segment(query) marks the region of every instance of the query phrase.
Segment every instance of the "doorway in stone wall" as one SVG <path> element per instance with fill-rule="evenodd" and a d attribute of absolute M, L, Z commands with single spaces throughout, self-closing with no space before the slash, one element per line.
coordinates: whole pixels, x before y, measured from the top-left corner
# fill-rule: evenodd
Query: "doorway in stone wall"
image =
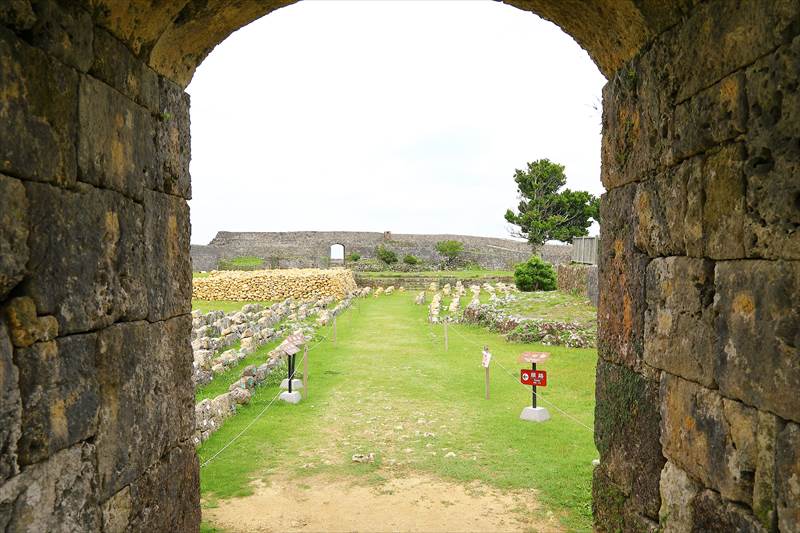
<path fill-rule="evenodd" d="M 206 59 L 187 90 L 192 96 L 193 241 L 212 237 L 222 224 L 252 231 L 398 230 L 392 233 L 436 233 L 445 242 L 453 233 L 507 237 L 503 212 L 516 206 L 514 170 L 544 156 L 566 164 L 568 176 L 589 178 L 570 185 L 599 193 L 600 88 L 605 81 L 586 54 L 558 28 L 526 12 L 492 2 L 388 3 L 310 2 L 284 8 L 235 33 Z M 598 456 L 592 439 L 595 350 L 590 347 L 548 347 L 532 342 L 513 344 L 489 329 L 430 321 L 429 305 L 436 291 L 425 291 L 425 305 L 413 304 L 422 287 L 404 287 L 395 270 L 421 270 L 400 238 L 383 239 L 350 266 L 376 269 L 394 288 L 393 294 L 359 299 L 338 318 L 335 344 L 331 320 L 314 324 L 307 396 L 296 407 L 273 401 L 277 384 L 261 388 L 199 446 L 204 519 L 209 527 L 242 530 L 270 527 L 308 531 L 370 529 L 448 531 L 457 528 L 522 531 L 590 528 L 591 461 Z M 552 419 L 539 426 L 519 420 L 519 413 L 531 400 L 531 391 L 519 383 L 518 353 L 546 349 L 556 354 L 548 370 L 569 378 L 552 381 Z M 469 285 L 478 285 L 477 300 L 506 296 L 494 278 L 488 291 L 474 270 L 472 281 L 451 282 L 442 317 L 461 312 L 470 300 Z M 487 343 L 494 356 L 488 401 L 479 358 Z M 348 251 L 342 243 L 331 243 L 328 258 L 330 267 L 344 264 Z M 505 57 L 520 45 L 529 47 L 525 62 Z M 199 397 L 213 401 L 214 381 L 199 390 Z M 381 245 L 395 257 L 383 262 L 376 255 Z M 347 20 L 359 20 L 358 28 L 336 28 Z M 548 84 L 540 73 L 559 73 Z M 226 175 L 224 189 L 211 177 Z M 529 57 L 541 59 L 533 74 Z M 563 97 L 571 102 L 563 107 L 552 103 Z M 251 58 L 237 66 L 237 55 Z M 562 67 L 574 64 L 581 75 Z M 458 21 L 446 31 L 444 20 Z M 461 301 L 450 310 L 459 289 Z"/>

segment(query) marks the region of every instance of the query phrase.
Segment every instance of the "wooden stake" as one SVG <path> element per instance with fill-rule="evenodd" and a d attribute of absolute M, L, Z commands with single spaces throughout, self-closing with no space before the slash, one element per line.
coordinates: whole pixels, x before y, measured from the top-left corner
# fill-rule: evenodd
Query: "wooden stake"
<path fill-rule="evenodd" d="M 305 393 L 306 399 L 308 396 L 308 347 L 307 344 L 304 348 L 304 352 L 303 375 L 303 386 Z M 488 368 L 487 370 L 487 381 L 488 379 Z M 488 381 L 487 384 L 488 387 Z"/>
<path fill-rule="evenodd" d="M 444 322 L 444 341 L 445 351 L 448 351 L 448 322 Z"/>
<path fill-rule="evenodd" d="M 333 340 L 334 344 L 336 342 L 337 334 L 337 322 L 336 317 L 334 314 L 333 321 Z"/>
<path fill-rule="evenodd" d="M 490 399 L 490 371 L 489 367 L 485 367 L 485 399 L 488 400 Z"/>

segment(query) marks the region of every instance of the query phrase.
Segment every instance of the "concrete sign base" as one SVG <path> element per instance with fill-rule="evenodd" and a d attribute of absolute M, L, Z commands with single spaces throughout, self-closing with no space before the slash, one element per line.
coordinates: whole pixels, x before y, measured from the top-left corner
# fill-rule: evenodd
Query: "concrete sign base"
<path fill-rule="evenodd" d="M 302 380 L 297 379 L 293 379 L 292 382 L 292 389 L 295 390 L 299 390 L 303 388 L 303 384 Z M 284 390 L 288 390 L 288 379 L 283 379 L 280 385 L 280 388 Z"/>
<path fill-rule="evenodd" d="M 550 419 L 549 413 L 547 409 L 542 407 L 538 407 L 534 408 L 529 406 L 523 409 L 520 415 L 520 419 L 533 422 L 542 422 L 546 421 Z"/>
<path fill-rule="evenodd" d="M 287 391 L 285 391 L 280 394 L 279 399 L 292 404 L 296 404 L 300 402 L 302 398 L 301 393 L 297 391 L 294 391 L 290 393 Z"/>

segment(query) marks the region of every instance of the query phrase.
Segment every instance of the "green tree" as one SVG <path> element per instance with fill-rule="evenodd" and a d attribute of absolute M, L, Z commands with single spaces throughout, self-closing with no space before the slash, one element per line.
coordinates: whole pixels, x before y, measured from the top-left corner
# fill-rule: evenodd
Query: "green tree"
<path fill-rule="evenodd" d="M 397 256 L 395 252 L 386 248 L 384 245 L 381 245 L 376 248 L 376 256 L 379 260 L 388 265 L 391 264 L 396 263 L 398 260 Z"/>
<path fill-rule="evenodd" d="M 447 264 L 451 265 L 463 251 L 463 243 L 455 240 L 447 240 L 443 241 L 438 241 L 434 248 L 445 258 Z"/>
<path fill-rule="evenodd" d="M 505 220 L 519 227 L 519 230 L 511 231 L 513 235 L 525 238 L 534 246 L 539 246 L 548 240 L 558 240 L 566 242 L 572 242 L 573 237 L 586 236 L 592 219 L 599 221 L 599 199 L 586 191 L 573 191 L 567 188 L 562 189 L 567 182 L 563 166 L 544 158 L 527 164 L 527 170 L 515 169 L 514 179 L 516 183 L 520 200 L 516 213 L 510 209 L 505 212 Z"/>

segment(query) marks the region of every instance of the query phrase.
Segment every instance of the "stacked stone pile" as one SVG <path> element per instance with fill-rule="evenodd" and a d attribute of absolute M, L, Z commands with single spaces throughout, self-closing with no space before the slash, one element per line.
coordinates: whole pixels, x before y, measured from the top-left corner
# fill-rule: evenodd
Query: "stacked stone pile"
<path fill-rule="evenodd" d="M 441 306 L 442 293 L 436 292 L 433 296 L 431 302 L 429 306 L 429 313 L 428 318 L 430 323 L 438 323 L 439 321 L 440 308 Z"/>
<path fill-rule="evenodd" d="M 425 291 L 420 291 L 415 298 L 415 304 L 417 305 L 421 305 L 425 303 L 425 300 L 426 296 Z"/>
<path fill-rule="evenodd" d="M 236 301 L 259 300 L 283 300 L 289 297 L 302 300 L 329 296 L 341 299 L 357 288 L 351 271 L 343 269 L 328 270 L 310 269 L 286 269 L 280 270 L 237 271 L 213 271 L 206 277 L 193 279 L 192 298 L 203 300 L 231 300 Z"/>
<path fill-rule="evenodd" d="M 229 386 L 229 391 L 212 399 L 205 399 L 195 405 L 195 431 L 193 440 L 196 447 L 210 437 L 222 424 L 224 420 L 236 413 L 238 405 L 244 405 L 249 403 L 255 388 L 262 384 L 270 374 L 280 367 L 281 360 L 286 357 L 285 347 L 287 342 L 285 338 L 282 343 L 268 353 L 266 362 L 260 365 L 249 365 L 242 372 L 239 379 Z M 328 298 L 298 304 L 290 300 L 276 304 L 265 310 L 259 306 L 252 306 L 251 311 L 259 314 L 277 308 L 287 310 L 287 319 L 280 329 L 283 337 L 302 338 L 306 344 L 313 338 L 315 331 L 308 323 L 303 321 L 317 313 L 324 313 L 329 319 L 339 315 L 352 305 L 353 298 L 367 296 L 370 291 L 357 290 L 350 293 L 332 309 L 326 309 L 332 300 Z M 245 354 L 240 356 L 237 362 L 244 358 Z"/>

